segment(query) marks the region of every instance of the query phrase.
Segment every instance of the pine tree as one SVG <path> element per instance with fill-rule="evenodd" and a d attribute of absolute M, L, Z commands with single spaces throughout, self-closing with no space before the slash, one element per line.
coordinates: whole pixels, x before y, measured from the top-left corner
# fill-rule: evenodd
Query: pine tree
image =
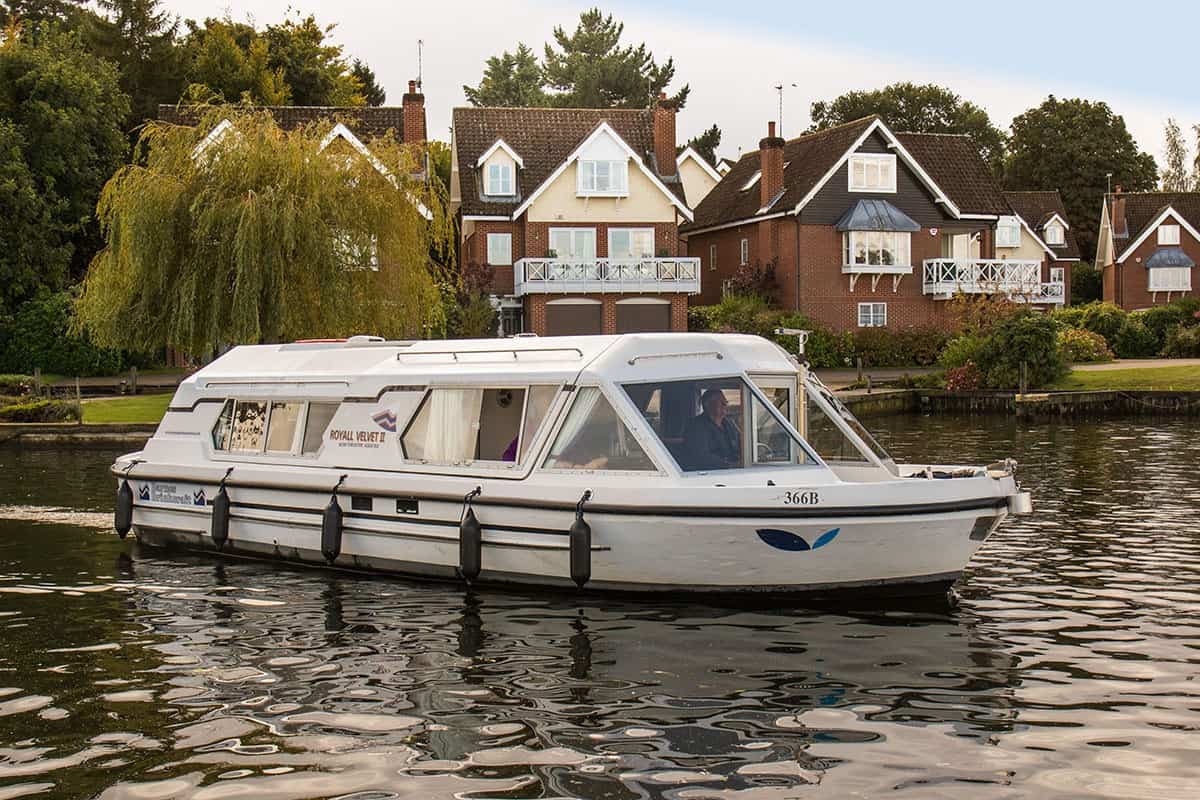
<path fill-rule="evenodd" d="M 162 9 L 159 0 L 96 0 L 102 14 L 90 18 L 87 27 L 87 39 L 92 50 L 98 55 L 117 64 L 121 75 L 121 88 L 131 99 L 130 115 L 125 122 L 126 130 L 131 130 L 144 122 L 157 116 L 157 106 L 161 103 L 174 103 L 179 99 L 183 85 L 176 45 L 178 20 Z"/>
<path fill-rule="evenodd" d="M 386 101 L 386 92 L 378 83 L 374 72 L 363 62 L 357 58 L 353 60 L 351 74 L 360 84 L 360 91 L 368 106 L 382 106 Z"/>
<path fill-rule="evenodd" d="M 477 106 L 508 107 L 540 107 L 548 104 L 548 98 L 542 87 L 543 74 L 535 53 L 523 43 L 519 43 L 515 53 L 506 52 L 499 56 L 492 56 L 487 60 L 483 77 L 477 87 L 463 86 L 464 93 L 471 104 Z"/>
<path fill-rule="evenodd" d="M 718 125 L 714 124 L 700 135 L 692 138 L 683 146 L 677 148 L 677 154 L 682 152 L 689 146 L 713 167 L 717 164 L 716 148 L 720 145 L 722 133 Z"/>
<path fill-rule="evenodd" d="M 1166 163 L 1161 175 L 1161 190 L 1169 192 L 1187 192 L 1192 190 L 1193 182 L 1187 165 L 1188 155 L 1187 145 L 1180 127 L 1173 118 L 1168 118 L 1165 125 L 1166 155 Z"/>

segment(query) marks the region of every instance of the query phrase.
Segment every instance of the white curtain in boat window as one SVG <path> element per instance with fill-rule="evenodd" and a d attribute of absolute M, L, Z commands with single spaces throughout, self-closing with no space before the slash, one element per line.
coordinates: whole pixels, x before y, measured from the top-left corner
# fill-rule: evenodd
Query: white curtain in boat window
<path fill-rule="evenodd" d="M 483 390 L 471 388 L 457 389 L 439 388 L 431 391 L 420 412 L 404 436 L 403 442 L 407 459 L 447 463 L 464 463 L 474 459 L 477 445 Z"/>
<path fill-rule="evenodd" d="M 608 234 L 608 243 L 609 257 L 613 259 L 628 260 L 650 258 L 654 257 L 654 228 L 610 228 Z"/>

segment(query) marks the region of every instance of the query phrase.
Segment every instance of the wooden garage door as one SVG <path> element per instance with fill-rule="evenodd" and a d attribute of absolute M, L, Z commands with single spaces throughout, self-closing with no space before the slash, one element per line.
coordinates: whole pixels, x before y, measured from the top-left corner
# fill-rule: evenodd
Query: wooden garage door
<path fill-rule="evenodd" d="M 616 303 L 616 333 L 655 332 L 667 332 L 671 330 L 671 306 L 669 302 L 653 301 L 627 301 Z"/>
<path fill-rule="evenodd" d="M 600 334 L 603 330 L 602 311 L 602 303 L 584 300 L 549 301 L 546 307 L 546 334 L 552 336 Z"/>

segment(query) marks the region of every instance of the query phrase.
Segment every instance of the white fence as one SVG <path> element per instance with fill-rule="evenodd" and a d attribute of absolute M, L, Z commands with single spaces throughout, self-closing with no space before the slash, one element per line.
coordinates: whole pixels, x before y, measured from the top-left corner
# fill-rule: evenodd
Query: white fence
<path fill-rule="evenodd" d="M 523 258 L 514 263 L 514 286 L 516 295 L 540 293 L 658 293 L 663 292 L 696 294 L 700 291 L 700 259 L 690 257 L 664 257 L 639 259 L 617 259 L 599 258 L 583 260 L 571 260 L 552 258 Z"/>
<path fill-rule="evenodd" d="M 923 293 L 947 299 L 958 293 L 975 294 L 1005 294 L 1015 301 L 1039 303 L 1063 303 L 1065 298 L 1065 285 L 1061 282 L 1042 282 L 1041 277 L 1042 262 L 1031 260 L 1001 259 L 928 259 L 923 262 Z"/>

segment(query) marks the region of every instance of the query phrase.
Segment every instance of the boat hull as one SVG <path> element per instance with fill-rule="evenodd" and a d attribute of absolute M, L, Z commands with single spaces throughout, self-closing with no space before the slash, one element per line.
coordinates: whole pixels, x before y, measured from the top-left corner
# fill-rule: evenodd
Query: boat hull
<path fill-rule="evenodd" d="M 827 593 L 845 590 L 870 590 L 874 593 L 940 593 L 957 577 L 974 552 L 1007 514 L 1004 498 L 984 497 L 945 503 L 828 509 L 664 508 L 628 506 L 583 512 L 592 531 L 589 590 L 641 593 Z M 389 498 L 373 499 L 370 510 L 354 507 L 353 498 L 338 498 L 344 510 L 339 556 L 331 563 L 322 554 L 322 514 L 330 494 L 262 489 L 233 490 L 225 552 L 235 555 L 435 579 L 457 579 L 459 563 L 459 524 L 464 509 L 461 500 L 421 499 L 418 514 L 404 513 Z M 478 500 L 472 505 L 482 527 L 482 569 L 476 581 L 483 584 L 576 588 L 570 577 L 570 527 L 575 519 L 575 509 Z M 150 483 L 139 483 L 133 523 L 139 540 L 153 546 L 180 546 L 197 550 L 217 550 L 211 535 L 213 486 L 176 483 L 165 493 Z"/>

